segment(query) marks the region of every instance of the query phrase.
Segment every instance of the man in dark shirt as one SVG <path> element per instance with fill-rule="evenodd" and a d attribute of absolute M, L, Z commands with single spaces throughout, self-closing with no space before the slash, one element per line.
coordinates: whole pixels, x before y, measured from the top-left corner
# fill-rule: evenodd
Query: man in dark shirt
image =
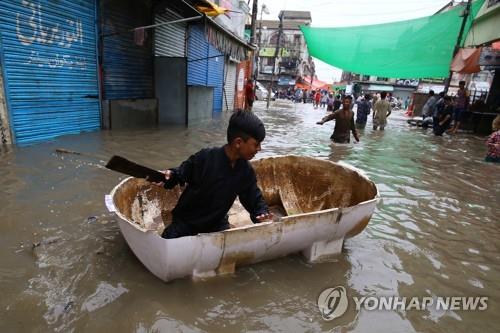
<path fill-rule="evenodd" d="M 321 121 L 317 122 L 317 124 L 322 125 L 326 122 L 332 120 L 336 121 L 333 134 L 332 134 L 331 138 L 334 142 L 339 143 L 350 143 L 350 131 L 352 131 L 356 141 L 359 142 L 359 137 L 356 129 L 354 123 L 354 112 L 351 110 L 352 98 L 351 96 L 345 96 L 343 100 L 343 104 L 342 109 L 336 111 L 324 117 Z"/>
<path fill-rule="evenodd" d="M 255 173 L 249 162 L 261 148 L 260 144 L 265 136 L 265 128 L 260 119 L 251 112 L 237 111 L 231 116 L 227 131 L 227 144 L 222 147 L 204 149 L 191 156 L 177 168 L 170 169 L 165 172 L 166 181 L 162 184 L 167 190 L 177 185 L 187 185 L 172 213 L 174 221 L 163 231 L 162 238 L 174 238 L 224 230 L 230 228 L 227 214 L 238 195 L 242 204 L 249 213 L 253 222 L 258 223 L 272 218 L 267 206 L 257 185 Z"/>
<path fill-rule="evenodd" d="M 433 124 L 433 131 L 436 136 L 441 136 L 450 126 L 452 119 L 453 113 L 453 109 L 452 100 L 450 96 L 444 96 L 443 98 L 444 104 L 438 106 L 437 114 L 436 116 L 436 120 Z"/>
<path fill-rule="evenodd" d="M 357 106 L 356 121 L 356 126 L 361 129 L 365 128 L 367 121 L 367 117 L 370 113 L 371 107 L 370 99 L 370 95 L 369 94 L 365 94 L 363 99 L 362 99 L 358 102 L 356 102 Z"/>

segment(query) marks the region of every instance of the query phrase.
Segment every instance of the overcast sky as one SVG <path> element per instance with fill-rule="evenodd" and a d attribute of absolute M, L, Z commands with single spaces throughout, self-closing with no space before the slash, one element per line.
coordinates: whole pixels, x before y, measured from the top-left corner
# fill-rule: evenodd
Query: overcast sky
<path fill-rule="evenodd" d="M 312 20 L 311 26 L 316 27 L 342 27 L 374 24 L 391 22 L 417 18 L 431 15 L 451 1 L 447 0 L 306 0 L 258 0 L 259 8 L 259 19 L 262 4 L 265 4 L 269 10 L 270 14 L 263 14 L 263 19 L 274 20 L 278 20 L 278 15 L 281 10 L 292 10 L 307 11 L 311 12 Z M 341 70 L 335 68 L 315 58 L 316 70 L 317 75 L 320 80 L 330 82 L 340 80 Z"/>

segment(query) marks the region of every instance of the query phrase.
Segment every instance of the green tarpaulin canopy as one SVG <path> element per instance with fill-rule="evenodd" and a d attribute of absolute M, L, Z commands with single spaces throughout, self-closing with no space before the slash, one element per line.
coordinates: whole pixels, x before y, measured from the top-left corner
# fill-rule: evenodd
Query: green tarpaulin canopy
<path fill-rule="evenodd" d="M 305 37 L 310 55 L 331 65 L 354 73 L 392 78 L 439 78 L 448 77 L 453 52 L 463 18 L 459 16 L 465 7 L 458 6 L 446 12 L 427 17 L 405 21 L 374 25 L 338 28 L 314 28 L 307 26 L 300 26 Z M 471 13 L 467 21 L 462 40 L 466 37 L 472 22 L 484 0 L 478 0 L 472 4 Z"/>

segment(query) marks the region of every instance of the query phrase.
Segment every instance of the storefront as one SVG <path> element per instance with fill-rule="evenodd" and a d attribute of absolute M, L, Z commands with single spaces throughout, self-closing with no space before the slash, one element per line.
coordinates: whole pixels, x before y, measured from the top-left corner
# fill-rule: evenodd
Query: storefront
<path fill-rule="evenodd" d="M 100 129 L 100 102 L 97 63 L 97 46 L 96 5 L 95 1 L 74 1 L 70 0 L 50 1 L 25 1 L 4 0 L 0 1 L 0 33 L 3 85 L 5 100 L 4 108 L 13 143 L 24 144 L 50 139 L 62 135 Z"/>

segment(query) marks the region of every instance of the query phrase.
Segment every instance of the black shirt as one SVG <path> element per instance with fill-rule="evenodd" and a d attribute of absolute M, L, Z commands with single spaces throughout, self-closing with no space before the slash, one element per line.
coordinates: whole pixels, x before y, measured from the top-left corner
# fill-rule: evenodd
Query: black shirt
<path fill-rule="evenodd" d="M 173 223 L 186 223 L 200 232 L 210 232 L 225 220 L 227 213 L 238 195 L 242 204 L 249 213 L 254 223 L 258 223 L 256 216 L 268 212 L 268 208 L 257 185 L 255 173 L 249 162 L 242 159 L 237 160 L 233 168 L 231 162 L 224 151 L 224 147 L 203 149 L 190 157 L 177 168 L 171 169 L 172 173 L 171 178 L 165 183 L 165 188 L 172 188 L 178 184 L 182 186 L 187 185 L 172 213 L 173 217 Z"/>
<path fill-rule="evenodd" d="M 453 114 L 453 106 L 451 105 L 445 105 L 444 107 L 440 108 L 437 114 L 438 122 L 444 121 L 443 120 L 447 117 L 445 116 L 449 116 L 448 120 L 442 125 L 439 126 L 441 126 L 448 127 L 450 124 L 452 120 Z"/>

